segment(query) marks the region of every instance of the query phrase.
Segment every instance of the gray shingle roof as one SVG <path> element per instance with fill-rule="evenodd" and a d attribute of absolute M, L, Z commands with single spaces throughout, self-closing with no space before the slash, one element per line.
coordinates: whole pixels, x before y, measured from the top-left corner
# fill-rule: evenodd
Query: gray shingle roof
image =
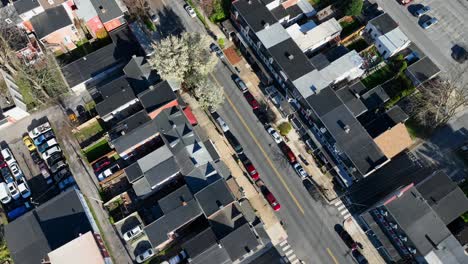
<path fill-rule="evenodd" d="M 31 10 L 40 6 L 40 3 L 36 0 L 16 0 L 18 1 L 14 1 L 13 4 L 19 15 L 27 12 Z"/>
<path fill-rule="evenodd" d="M 418 85 L 436 76 L 440 71 L 439 67 L 436 65 L 434 63 L 429 57 L 423 57 L 425 58 L 421 59 L 409 66 L 406 70 L 409 74 L 411 79 L 413 79 L 413 84 Z"/>
<path fill-rule="evenodd" d="M 346 86 L 336 92 L 338 96 L 349 109 L 353 114 L 356 117 L 367 111 L 366 107 L 363 103 L 356 95 L 360 94 L 355 91 L 350 86 Z"/>
<path fill-rule="evenodd" d="M 110 20 L 123 16 L 123 12 L 122 11 L 114 0 L 90 0 L 93 5 L 99 17 L 103 23 L 109 22 Z"/>
<path fill-rule="evenodd" d="M 80 235 L 92 230 L 90 222 L 76 190 L 72 189 L 62 193 L 12 222 L 5 226 L 5 238 L 12 256 L 15 263 L 30 264 L 38 264 L 51 251 L 74 239 Z"/>
<path fill-rule="evenodd" d="M 234 198 L 227 186 L 224 179 L 220 179 L 217 181 L 212 183 L 206 187 L 195 194 L 195 197 L 199 203 L 206 217 L 210 216 L 231 203 L 234 202 Z"/>
<path fill-rule="evenodd" d="M 398 27 L 398 24 L 391 18 L 389 14 L 385 13 L 369 21 L 369 23 L 370 23 L 376 27 L 382 35 L 384 35 L 390 31 Z"/>
<path fill-rule="evenodd" d="M 128 103 L 136 98 L 131 88 L 125 88 L 127 89 L 122 89 L 117 91 L 111 95 L 105 97 L 103 101 L 96 104 L 96 110 L 98 114 L 102 117 L 106 116 L 107 115 L 118 108 Z"/>
<path fill-rule="evenodd" d="M 383 104 L 389 100 L 390 98 L 383 88 L 381 87 L 383 86 L 378 85 L 365 93 L 361 96 L 362 100 L 368 109 L 372 110 L 383 106 Z"/>
<path fill-rule="evenodd" d="M 123 135 L 112 141 L 114 147 L 118 153 L 123 153 L 129 149 L 135 146 L 141 142 L 146 140 L 159 134 L 157 125 L 154 119 L 141 125 L 130 132 L 124 135 Z"/>
<path fill-rule="evenodd" d="M 193 259 L 203 254 L 214 246 L 218 246 L 217 240 L 215 235 L 212 230 L 208 227 L 189 240 L 185 242 L 180 247 L 188 254 L 189 258 Z"/>
<path fill-rule="evenodd" d="M 41 39 L 56 31 L 65 27 L 73 24 L 64 7 L 62 5 L 49 9 L 48 9 L 41 13 L 33 17 L 30 21 L 38 38 Z"/>
<path fill-rule="evenodd" d="M 141 103 L 147 112 L 150 113 L 155 110 L 156 110 L 165 105 L 177 99 L 176 95 L 167 81 L 163 81 L 155 85 L 151 88 L 143 92 L 138 95 Z"/>
<path fill-rule="evenodd" d="M 240 0 L 233 2 L 233 4 L 237 10 L 244 18 L 251 29 L 255 32 L 257 32 L 265 28 L 267 24 L 271 25 L 277 22 L 277 21 L 271 13 L 266 7 L 260 0 Z"/>
<path fill-rule="evenodd" d="M 192 194 L 186 185 L 183 185 L 183 186 L 174 191 L 166 196 L 162 198 L 158 201 L 158 204 L 164 214 L 167 214 L 181 206 L 183 206 L 183 203 L 186 202 L 193 200 L 193 196 Z"/>
<path fill-rule="evenodd" d="M 250 252 L 255 250 L 260 245 L 255 235 L 252 231 L 247 222 L 241 226 L 222 239 L 220 241 L 232 260 L 234 261 L 242 257 L 246 254 L 252 253 Z"/>
<path fill-rule="evenodd" d="M 110 135 L 111 140 L 113 140 L 136 129 L 140 126 L 151 120 L 145 110 L 142 110 L 121 121 L 114 126 L 112 128 L 109 132 L 109 137 Z"/>

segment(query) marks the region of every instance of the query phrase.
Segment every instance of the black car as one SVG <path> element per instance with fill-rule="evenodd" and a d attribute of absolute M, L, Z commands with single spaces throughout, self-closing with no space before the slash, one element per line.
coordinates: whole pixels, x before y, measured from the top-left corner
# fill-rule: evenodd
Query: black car
<path fill-rule="evenodd" d="M 62 180 L 71 175 L 71 173 L 67 167 L 64 168 L 59 171 L 54 175 L 54 179 L 56 182 L 60 182 Z"/>
<path fill-rule="evenodd" d="M 458 45 L 454 45 L 456 46 L 452 47 L 452 51 L 451 55 L 453 59 L 460 63 L 464 63 L 467 59 L 468 61 L 468 53 L 464 47 Z"/>
<path fill-rule="evenodd" d="M 52 154 L 51 155 L 47 160 L 46 160 L 49 167 L 53 166 L 55 164 L 59 161 L 63 159 L 63 156 L 61 152 L 56 152 Z"/>
<path fill-rule="evenodd" d="M 55 165 L 50 166 L 50 171 L 54 174 L 59 170 L 67 166 L 67 164 L 62 160 L 61 160 L 54 164 Z"/>
<path fill-rule="evenodd" d="M 309 179 L 304 179 L 303 182 L 303 184 L 306 189 L 311 196 L 311 197 L 315 199 L 319 199 L 321 195 L 320 195 L 319 191 L 314 183 Z"/>
<path fill-rule="evenodd" d="M 235 136 L 234 136 L 229 130 L 225 132 L 225 134 L 226 138 L 238 155 L 243 153 L 243 149 L 241 144 L 240 144 Z"/>
<path fill-rule="evenodd" d="M 35 164 L 39 164 L 43 161 L 42 160 L 38 153 L 36 152 L 38 151 L 32 151 L 31 150 L 30 155 L 32 159 Z"/>

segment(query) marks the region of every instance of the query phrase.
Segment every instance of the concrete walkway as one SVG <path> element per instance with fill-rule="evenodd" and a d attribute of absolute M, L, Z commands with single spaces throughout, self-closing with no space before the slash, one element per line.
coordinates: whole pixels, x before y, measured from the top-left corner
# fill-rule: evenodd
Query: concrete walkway
<path fill-rule="evenodd" d="M 190 105 L 193 113 L 196 117 L 198 121 L 198 125 L 202 130 L 205 135 L 213 141 L 219 153 L 222 160 L 230 170 L 231 174 L 239 186 L 243 188 L 246 197 L 249 201 L 257 214 L 262 220 L 264 224 L 265 230 L 270 237 L 271 240 L 274 246 L 287 238 L 286 232 L 280 223 L 273 210 L 264 198 L 253 185 L 243 167 L 233 158 L 235 153 L 227 141 L 218 130 L 210 118 L 204 110 L 200 108 L 196 100 L 185 92 L 181 96 L 184 102 Z"/>

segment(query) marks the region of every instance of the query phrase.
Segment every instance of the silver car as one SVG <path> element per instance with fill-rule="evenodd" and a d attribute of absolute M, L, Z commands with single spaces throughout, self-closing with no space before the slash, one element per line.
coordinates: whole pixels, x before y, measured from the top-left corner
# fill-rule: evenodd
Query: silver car
<path fill-rule="evenodd" d="M 145 251 L 137 256 L 136 259 L 137 263 L 142 263 L 144 262 L 153 256 L 154 256 L 154 250 L 151 248 L 150 248 Z"/>
<path fill-rule="evenodd" d="M 303 179 L 307 178 L 309 175 L 307 173 L 299 163 L 295 163 L 293 166 L 293 167 L 298 175 Z"/>
<path fill-rule="evenodd" d="M 123 237 L 125 241 L 128 241 L 136 237 L 143 232 L 142 228 L 139 225 L 128 231 L 123 234 Z"/>

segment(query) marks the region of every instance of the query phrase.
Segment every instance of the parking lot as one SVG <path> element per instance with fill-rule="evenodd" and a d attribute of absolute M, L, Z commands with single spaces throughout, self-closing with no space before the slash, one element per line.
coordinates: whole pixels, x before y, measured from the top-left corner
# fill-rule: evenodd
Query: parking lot
<path fill-rule="evenodd" d="M 455 61 L 451 58 L 452 47 L 457 44 L 468 48 L 468 26 L 465 21 L 468 21 L 468 1 L 464 0 L 416 0 L 412 2 L 406 7 L 399 4 L 397 0 L 375 0 L 383 10 L 391 15 L 393 19 L 397 22 L 402 30 L 410 39 L 413 42 L 444 71 L 449 71 L 455 68 L 460 68 L 460 64 Z M 421 5 L 430 6 L 431 10 L 426 15 L 437 18 L 439 22 L 428 29 L 422 29 L 418 23 L 419 19 L 410 13 L 411 9 L 416 5 Z"/>

